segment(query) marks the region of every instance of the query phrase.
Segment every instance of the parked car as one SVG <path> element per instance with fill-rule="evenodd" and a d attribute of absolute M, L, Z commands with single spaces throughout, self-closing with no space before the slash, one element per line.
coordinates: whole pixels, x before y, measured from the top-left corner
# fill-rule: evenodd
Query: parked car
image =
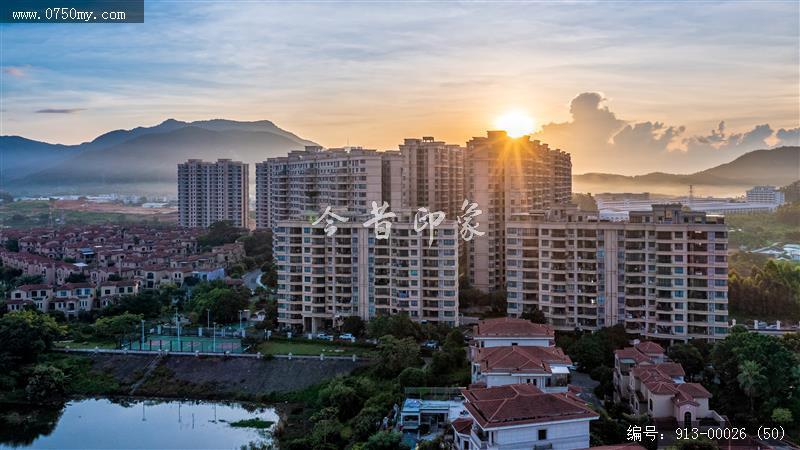
<path fill-rule="evenodd" d="M 434 340 L 428 340 L 423 343 L 423 347 L 434 350 L 438 348 L 440 346 L 439 345 L 438 341 Z"/>
<path fill-rule="evenodd" d="M 316 335 L 316 339 L 328 341 L 333 341 L 334 339 L 334 337 L 335 336 L 324 333 L 319 333 Z"/>
<path fill-rule="evenodd" d="M 351 342 L 355 342 L 356 340 L 355 336 L 354 336 L 350 333 L 346 333 L 339 335 L 338 338 L 340 340 Z"/>

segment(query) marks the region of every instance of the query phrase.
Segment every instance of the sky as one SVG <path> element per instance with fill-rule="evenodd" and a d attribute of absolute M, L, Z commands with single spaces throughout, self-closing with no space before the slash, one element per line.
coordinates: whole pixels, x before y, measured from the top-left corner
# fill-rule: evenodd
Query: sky
<path fill-rule="evenodd" d="M 471 136 L 483 136 L 500 114 L 518 109 L 533 117 L 537 127 L 534 137 L 573 154 L 573 173 L 598 172 L 638 174 L 656 171 L 688 173 L 729 161 L 751 149 L 794 144 L 800 140 L 800 1 L 667 2 L 444 2 L 337 2 L 169 1 L 145 0 L 145 24 L 0 24 L 1 133 L 56 143 L 78 144 L 110 130 L 155 125 L 168 118 L 190 121 L 206 119 L 270 120 L 283 128 L 328 147 L 351 145 L 394 150 L 404 137 L 434 136 L 447 142 L 464 144 Z"/>

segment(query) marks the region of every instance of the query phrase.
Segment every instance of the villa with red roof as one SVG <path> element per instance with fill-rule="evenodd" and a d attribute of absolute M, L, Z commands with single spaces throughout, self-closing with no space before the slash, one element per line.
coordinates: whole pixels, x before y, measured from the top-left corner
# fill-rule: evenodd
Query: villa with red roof
<path fill-rule="evenodd" d="M 470 357 L 474 359 L 478 349 L 484 348 L 508 346 L 528 346 L 549 347 L 555 345 L 555 332 L 551 326 L 543 324 L 536 324 L 528 320 L 508 317 L 481 320 L 473 328 L 472 342 L 470 348 Z"/>
<path fill-rule="evenodd" d="M 699 383 L 685 382 L 685 371 L 680 364 L 668 361 L 661 346 L 652 342 L 637 342 L 634 346 L 615 351 L 614 385 L 615 387 L 614 398 L 616 402 L 626 402 L 634 414 L 650 416 L 657 421 L 689 427 L 696 426 L 700 423 L 714 423 L 722 425 L 726 422 L 725 418 L 709 408 L 710 393 Z"/>
<path fill-rule="evenodd" d="M 531 384 L 515 384 L 497 387 L 474 387 L 461 390 L 465 400 L 464 405 L 469 415 L 452 422 L 454 433 L 454 448 L 461 450 L 483 449 L 490 450 L 542 449 L 569 450 L 589 447 L 590 439 L 590 422 L 600 417 L 580 399 L 572 393 L 546 393 Z"/>
<path fill-rule="evenodd" d="M 479 348 L 472 362 L 472 383 L 483 383 L 488 387 L 493 387 L 514 384 L 531 384 L 546 392 L 566 392 L 568 388 L 571 359 L 559 347 L 513 346 Z"/>

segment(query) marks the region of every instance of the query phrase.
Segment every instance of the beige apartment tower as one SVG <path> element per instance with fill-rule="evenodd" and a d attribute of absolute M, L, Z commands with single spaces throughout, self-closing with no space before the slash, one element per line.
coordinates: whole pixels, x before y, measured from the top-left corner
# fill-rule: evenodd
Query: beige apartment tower
<path fill-rule="evenodd" d="M 650 338 L 673 342 L 695 339 L 711 340 L 725 338 L 728 332 L 727 263 L 727 231 L 723 217 L 684 210 L 680 204 L 653 205 L 653 211 L 631 212 L 628 222 L 598 221 L 596 216 L 580 212 L 573 207 L 516 215 L 507 223 L 506 238 L 507 313 L 514 318 L 533 308 L 540 309 L 555 328 L 563 330 L 594 330 L 622 323 L 629 332 Z"/>
<path fill-rule="evenodd" d="M 229 221 L 235 226 L 244 228 L 248 227 L 249 175 L 248 164 L 228 159 L 220 159 L 216 162 L 207 162 L 197 159 L 191 159 L 186 162 L 178 164 L 178 187 L 179 221 L 180 226 L 192 228 L 199 227 L 207 227 L 217 221 Z"/>
<path fill-rule="evenodd" d="M 407 206 L 415 208 L 424 207 L 434 211 L 444 211 L 448 218 L 455 218 L 460 214 L 462 203 L 464 199 L 464 147 L 437 141 L 432 137 L 424 137 L 420 139 L 414 138 L 407 138 L 399 147 L 403 160 L 404 173 L 403 184 L 403 190 Z"/>
<path fill-rule="evenodd" d="M 356 316 L 368 320 L 378 316 L 406 313 L 415 321 L 458 326 L 458 231 L 456 221 L 446 220 L 435 228 L 435 238 L 430 246 L 428 230 L 418 233 L 413 228 L 414 211 L 395 210 L 397 217 L 391 220 L 391 232 L 388 239 L 377 239 L 373 227 L 363 225 L 371 216 L 359 216 L 337 211 L 347 222 L 334 222 L 337 229 L 332 236 L 325 235 L 324 222 L 314 226 L 311 221 L 290 220 L 278 221 L 275 227 L 273 247 L 277 265 L 278 281 L 277 294 L 279 323 L 284 327 L 311 332 L 340 326 L 345 317 Z"/>
<path fill-rule="evenodd" d="M 472 286 L 485 291 L 496 291 L 505 289 L 505 239 L 506 223 L 513 214 L 529 212 L 533 210 L 550 208 L 569 203 L 571 199 L 571 155 L 560 150 L 550 149 L 547 145 L 526 137 L 510 138 L 505 131 L 489 131 L 487 137 L 476 137 L 468 142 L 465 157 L 465 198 L 477 203 L 483 213 L 475 219 L 480 223 L 479 230 L 484 231 L 486 235 L 474 238 L 468 245 L 466 274 Z"/>
<path fill-rule="evenodd" d="M 281 220 L 300 219 L 319 215 L 328 206 L 334 209 L 367 214 L 373 201 L 379 204 L 385 201 L 398 208 L 402 203 L 402 159 L 399 152 L 383 152 L 357 147 L 330 149 L 308 145 L 304 150 L 293 151 L 284 157 L 271 158 L 256 165 L 256 228 L 272 228 Z"/>

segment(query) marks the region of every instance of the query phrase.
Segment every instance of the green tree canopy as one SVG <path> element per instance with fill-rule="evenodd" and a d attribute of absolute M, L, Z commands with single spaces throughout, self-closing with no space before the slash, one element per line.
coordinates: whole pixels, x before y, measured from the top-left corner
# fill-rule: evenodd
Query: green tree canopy
<path fill-rule="evenodd" d="M 0 318 L 0 352 L 23 362 L 32 362 L 37 360 L 40 354 L 52 348 L 53 343 L 65 334 L 65 328 L 61 326 L 50 316 L 34 311 L 25 310 L 11 312 Z"/>
<path fill-rule="evenodd" d="M 125 335 L 133 333 L 140 327 L 143 316 L 140 314 L 132 314 L 127 312 L 116 316 L 101 317 L 94 324 L 96 334 L 102 337 L 119 339 Z"/>
<path fill-rule="evenodd" d="M 394 377 L 407 367 L 414 367 L 420 365 L 419 345 L 411 338 L 407 338 L 399 339 L 390 335 L 386 335 L 381 338 L 377 347 L 378 355 L 378 361 L 375 367 L 378 374 L 386 378 Z"/>

